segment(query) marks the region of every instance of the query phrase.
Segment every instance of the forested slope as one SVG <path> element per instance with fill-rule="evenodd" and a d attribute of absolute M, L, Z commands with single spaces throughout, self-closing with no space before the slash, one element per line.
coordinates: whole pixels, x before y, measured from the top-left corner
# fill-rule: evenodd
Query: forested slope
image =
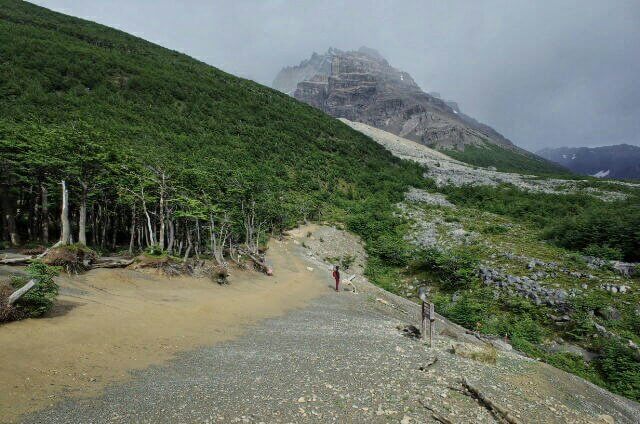
<path fill-rule="evenodd" d="M 114 29 L 13 0 L 0 0 L 0 165 L 3 226 L 2 237 L 6 244 L 57 241 L 60 231 L 61 181 L 69 188 L 70 240 L 107 248 L 130 245 L 135 249 L 159 245 L 176 253 L 179 245 L 201 242 L 194 249 L 209 247 L 209 230 L 228 226 L 230 241 L 241 242 L 257 237 L 258 230 L 280 230 L 307 218 L 331 218 L 344 221 L 374 220 L 382 224 L 391 217 L 391 204 L 400 199 L 405 186 L 422 184 L 420 167 L 397 160 L 377 144 L 338 121 L 275 90 L 233 76 L 177 52 L 171 51 Z M 249 234 L 243 224 L 255 212 L 253 233 Z"/>

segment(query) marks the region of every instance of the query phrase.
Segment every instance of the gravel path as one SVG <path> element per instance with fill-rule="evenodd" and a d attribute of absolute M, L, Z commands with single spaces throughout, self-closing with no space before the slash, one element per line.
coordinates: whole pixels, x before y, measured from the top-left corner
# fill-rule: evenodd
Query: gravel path
<path fill-rule="evenodd" d="M 598 423 L 615 415 L 615 423 L 634 422 L 640 415 L 638 404 L 621 399 L 575 377 L 509 352 L 500 352 L 496 364 L 475 361 L 451 353 L 452 343 L 469 346 L 482 344 L 455 326 L 438 321 L 439 334 L 434 348 L 428 348 L 420 341 L 404 336 L 397 328 L 415 320 L 417 306 L 364 283 L 358 284 L 358 293 L 332 291 L 328 274 L 324 283 L 328 292 L 305 307 L 251 327 L 239 339 L 185 353 L 164 365 L 133 373 L 130 381 L 108 387 L 98 398 L 66 401 L 24 418 L 25 423 L 210 423 L 215 422 L 284 423 L 312 422 L 397 423 L 437 423 L 436 416 L 457 423 L 497 423 L 501 418 L 463 390 L 462 377 L 466 378 L 492 400 L 510 411 L 522 422 Z M 301 256 L 304 248 L 300 244 L 295 248 Z"/>
<path fill-rule="evenodd" d="M 381 314 L 351 293 L 331 293 L 317 300 L 309 307 L 266 322 L 248 331 L 241 339 L 181 355 L 166 366 L 151 368 L 135 374 L 130 382 L 110 387 L 101 398 L 68 402 L 27 418 L 25 422 L 35 423 L 110 422 L 118 423 L 143 422 L 299 422 L 304 420 L 322 422 L 389 422 L 391 417 L 401 420 L 405 416 L 425 416 L 420 404 L 404 405 L 402 401 L 409 391 L 418 391 L 425 383 L 423 375 L 416 373 L 417 366 L 429 360 L 429 353 L 401 335 L 395 327 L 400 322 Z"/>

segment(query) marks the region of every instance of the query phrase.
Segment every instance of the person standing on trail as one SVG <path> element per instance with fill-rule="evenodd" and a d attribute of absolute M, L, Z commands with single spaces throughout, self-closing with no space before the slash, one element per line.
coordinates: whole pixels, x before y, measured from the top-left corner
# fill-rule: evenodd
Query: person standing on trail
<path fill-rule="evenodd" d="M 333 271 L 333 276 L 335 280 L 336 284 L 336 286 L 335 290 L 338 291 L 339 291 L 340 274 L 339 270 L 339 266 L 335 265 Z"/>

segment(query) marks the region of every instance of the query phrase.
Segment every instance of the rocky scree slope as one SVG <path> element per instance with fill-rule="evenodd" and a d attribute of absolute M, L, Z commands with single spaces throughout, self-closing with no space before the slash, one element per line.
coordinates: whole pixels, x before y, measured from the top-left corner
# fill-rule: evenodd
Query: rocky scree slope
<path fill-rule="evenodd" d="M 562 172 L 562 169 L 518 147 L 492 128 L 462 113 L 456 103 L 441 99 L 437 93 L 427 94 L 419 87 L 408 73 L 394 68 L 375 50 L 363 47 L 356 51 L 343 51 L 331 48 L 323 55 L 315 53 L 297 66 L 284 68 L 275 78 L 273 87 L 317 108 L 332 116 L 362 122 L 437 149 L 462 152 L 471 147 L 474 153 L 462 156 L 465 160 L 483 160 L 504 166 L 510 161 L 510 166 L 520 167 L 549 172 Z M 488 147 L 499 147 L 498 152 Z"/>
<path fill-rule="evenodd" d="M 472 166 L 414 141 L 403 138 L 391 133 L 360 122 L 355 122 L 342 118 L 341 121 L 368 136 L 386 148 L 395 156 L 421 164 L 425 169 L 424 176 L 433 179 L 438 187 L 471 185 L 476 186 L 498 186 L 504 184 L 510 184 L 520 189 L 535 192 L 559 194 L 567 194 L 584 193 L 607 201 L 622 200 L 627 197 L 624 192 L 610 189 L 603 181 L 602 187 L 582 186 L 583 181 L 573 179 L 549 178 L 540 178 L 535 175 L 507 172 L 501 172 L 491 167 L 487 168 Z M 607 181 L 615 187 L 640 188 L 640 184 Z"/>

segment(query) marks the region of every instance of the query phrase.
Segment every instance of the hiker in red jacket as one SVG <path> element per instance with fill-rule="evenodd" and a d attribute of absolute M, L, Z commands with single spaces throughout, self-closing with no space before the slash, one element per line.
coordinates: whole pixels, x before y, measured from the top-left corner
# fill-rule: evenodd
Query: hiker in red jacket
<path fill-rule="evenodd" d="M 338 291 L 339 291 L 340 274 L 339 270 L 339 266 L 336 265 L 334 268 L 333 273 L 334 274 L 332 274 L 334 278 L 336 283 L 336 287 L 335 290 Z"/>

